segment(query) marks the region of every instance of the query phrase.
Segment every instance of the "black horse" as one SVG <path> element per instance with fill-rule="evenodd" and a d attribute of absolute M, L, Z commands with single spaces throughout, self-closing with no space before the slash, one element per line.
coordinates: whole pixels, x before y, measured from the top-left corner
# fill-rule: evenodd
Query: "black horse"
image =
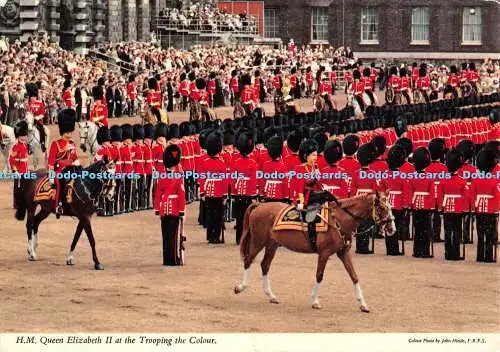
<path fill-rule="evenodd" d="M 75 217 L 79 220 L 67 260 L 67 265 L 73 265 L 73 252 L 83 230 L 86 232 L 91 247 L 95 270 L 104 270 L 103 266 L 98 260 L 95 247 L 95 241 L 92 230 L 90 218 L 97 210 L 98 198 L 103 197 L 113 201 L 115 189 L 114 172 L 115 162 L 104 159 L 84 169 L 75 165 L 64 169 L 63 173 L 69 172 L 81 176 L 64 181 L 65 185 L 61 184 L 60 200 L 66 196 L 68 189 L 71 193 L 71 202 L 67 203 L 63 216 L 70 216 Z M 28 239 L 28 257 L 30 261 L 36 260 L 36 251 L 38 244 L 38 231 L 40 223 L 55 211 L 54 200 L 35 201 L 35 191 L 39 183 L 49 172 L 45 169 L 35 170 L 36 178 L 23 180 L 20 187 L 15 194 L 16 211 L 15 218 L 21 222 L 27 216 L 26 226 Z M 40 211 L 35 215 L 36 207 L 40 205 Z"/>

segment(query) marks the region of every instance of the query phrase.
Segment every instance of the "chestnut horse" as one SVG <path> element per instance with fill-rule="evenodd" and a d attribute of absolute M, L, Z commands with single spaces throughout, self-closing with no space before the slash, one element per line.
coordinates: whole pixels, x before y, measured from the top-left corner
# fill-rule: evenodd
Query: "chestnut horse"
<path fill-rule="evenodd" d="M 354 269 L 350 253 L 352 236 L 362 221 L 372 219 L 376 226 L 380 226 L 383 233 L 389 236 L 394 235 L 396 229 L 391 208 L 385 194 L 377 192 L 373 194 L 355 197 L 335 202 L 329 202 L 327 207 L 332 210 L 327 220 L 328 228 L 326 232 L 318 232 L 316 241 L 318 256 L 316 279 L 312 292 L 312 308 L 321 309 L 318 297 L 319 288 L 322 281 L 326 264 L 330 256 L 336 253 L 342 262 L 354 285 L 356 297 L 363 312 L 370 312 L 364 299 L 357 275 Z M 307 227 L 304 223 L 304 231 L 273 231 L 273 225 L 277 216 L 289 204 L 281 203 L 253 203 L 248 208 L 244 217 L 243 234 L 240 245 L 240 252 L 244 262 L 244 270 L 242 282 L 234 288 L 235 295 L 242 292 L 248 287 L 248 279 L 249 269 L 257 254 L 265 247 L 265 253 L 261 265 L 264 284 L 264 292 L 269 298 L 271 303 L 279 303 L 271 288 L 268 276 L 269 269 L 277 249 L 281 245 L 295 252 L 308 253 L 313 253 L 307 234 Z"/>

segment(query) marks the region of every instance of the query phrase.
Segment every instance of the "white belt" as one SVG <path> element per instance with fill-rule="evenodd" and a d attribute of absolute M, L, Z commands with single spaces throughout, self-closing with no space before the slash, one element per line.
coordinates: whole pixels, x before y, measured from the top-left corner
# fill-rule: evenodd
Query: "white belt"
<path fill-rule="evenodd" d="M 362 193 L 360 192 L 365 193 L 371 193 L 374 191 L 371 189 L 359 189 L 358 188 L 357 193 Z"/>
<path fill-rule="evenodd" d="M 135 160 L 135 162 L 144 162 L 146 160 Z"/>
<path fill-rule="evenodd" d="M 340 187 L 336 186 L 324 186 L 324 189 L 327 190 L 334 190 L 341 189 Z"/>
<path fill-rule="evenodd" d="M 14 159 L 17 161 L 24 162 L 28 161 L 28 158 L 25 158 L 21 159 Z"/>
<path fill-rule="evenodd" d="M 429 192 L 414 192 L 414 196 L 427 195 L 429 195 Z"/>
<path fill-rule="evenodd" d="M 267 180 L 266 183 L 267 185 L 267 183 L 276 184 L 280 184 L 284 181 L 269 180 Z"/>
<path fill-rule="evenodd" d="M 128 164 L 133 164 L 133 161 L 126 161 L 123 163 Z"/>
<path fill-rule="evenodd" d="M 491 199 L 496 198 L 492 195 L 486 194 L 478 194 L 480 195 L 476 195 L 476 197 L 475 206 L 478 207 L 480 201 L 486 199 Z"/>
<path fill-rule="evenodd" d="M 451 199 L 455 199 L 463 197 L 461 196 L 463 195 L 450 194 L 446 194 L 444 195 L 443 204 L 441 205 L 446 206 L 446 204 L 447 200 Z"/>
<path fill-rule="evenodd" d="M 178 195 L 169 195 L 168 197 L 169 199 L 173 199 L 178 198 Z"/>
<path fill-rule="evenodd" d="M 124 163 L 121 161 L 117 161 L 116 164 L 118 165 Z"/>
<path fill-rule="evenodd" d="M 402 191 L 389 191 L 389 194 L 397 195 L 401 195 L 402 193 Z"/>
<path fill-rule="evenodd" d="M 154 161 L 152 160 L 147 160 L 144 162 L 148 163 L 152 163 Z"/>

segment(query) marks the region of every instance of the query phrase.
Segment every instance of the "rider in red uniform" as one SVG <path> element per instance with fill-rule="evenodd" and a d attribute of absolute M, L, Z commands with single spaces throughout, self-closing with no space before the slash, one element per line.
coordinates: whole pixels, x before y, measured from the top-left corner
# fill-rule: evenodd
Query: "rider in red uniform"
<path fill-rule="evenodd" d="M 27 111 L 32 113 L 34 116 L 34 120 L 35 126 L 39 132 L 40 136 L 40 145 L 43 152 L 46 150 L 45 144 L 46 140 L 46 135 L 43 123 L 43 121 L 45 114 L 45 105 L 43 101 L 39 97 L 39 88 L 37 84 L 30 83 L 26 85 L 27 92 L 29 101 L 28 102 L 28 107 Z"/>
<path fill-rule="evenodd" d="M 27 141 L 28 129 L 28 125 L 26 121 L 21 121 L 16 124 L 14 130 L 15 136 L 17 139 L 17 143 L 13 145 L 8 159 L 10 170 L 14 173 L 24 174 L 28 172 L 28 150 Z M 17 208 L 16 201 L 22 188 L 25 180 L 16 178 L 15 177 L 14 182 L 13 190 L 14 208 Z"/>
<path fill-rule="evenodd" d="M 80 164 L 78 158 L 75 144 L 72 140 L 72 134 L 75 128 L 76 118 L 76 111 L 72 109 L 65 109 L 58 114 L 58 125 L 61 138 L 58 139 L 52 142 L 49 151 L 47 169 L 58 174 L 62 172 L 67 166 L 79 166 Z M 59 200 L 61 191 L 64 190 L 64 185 L 67 180 L 63 179 L 49 177 L 50 182 L 55 184 L 56 192 L 55 201 L 56 209 L 56 217 L 59 218 L 63 213 L 63 206 L 65 203 L 64 195 Z"/>

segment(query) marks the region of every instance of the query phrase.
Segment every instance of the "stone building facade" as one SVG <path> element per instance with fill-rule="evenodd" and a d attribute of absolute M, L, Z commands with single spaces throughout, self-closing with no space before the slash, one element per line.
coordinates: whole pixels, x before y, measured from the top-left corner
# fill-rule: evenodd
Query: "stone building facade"
<path fill-rule="evenodd" d="M 131 41 L 145 41 L 150 39 L 150 18 L 158 13 L 159 9 L 166 6 L 167 0 L 7 0 L 4 6 L 0 8 L 0 35 L 15 39 L 19 38 L 23 41 L 38 33 L 46 32 L 52 40 L 60 43 L 62 47 L 84 53 L 90 48 L 97 44 L 104 42 Z"/>
<path fill-rule="evenodd" d="M 287 0 L 265 0 L 264 21 L 265 37 L 280 37 L 286 44 L 291 37 L 300 44 L 317 43 L 329 43 L 335 46 L 349 46 L 356 52 L 377 52 L 382 53 L 391 52 L 410 53 L 414 52 L 435 53 L 453 52 L 472 53 L 500 53 L 500 1 L 470 0 Z"/>

